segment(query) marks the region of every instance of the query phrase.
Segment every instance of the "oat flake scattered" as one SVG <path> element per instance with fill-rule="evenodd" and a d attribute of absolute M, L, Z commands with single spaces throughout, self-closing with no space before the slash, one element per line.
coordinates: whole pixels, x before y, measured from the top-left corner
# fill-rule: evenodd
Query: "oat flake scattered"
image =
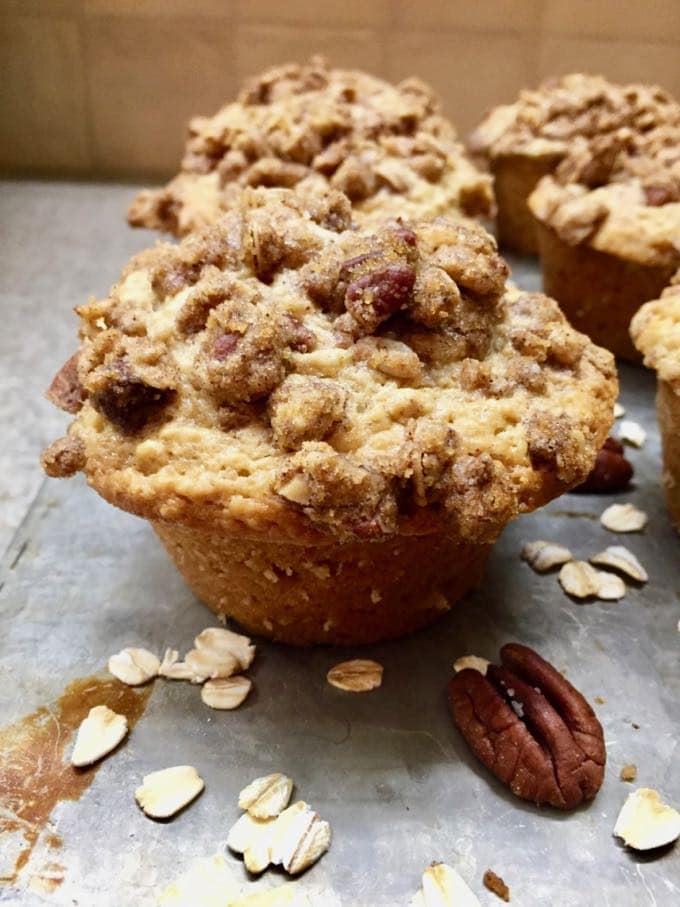
<path fill-rule="evenodd" d="M 145 776 L 142 784 L 135 790 L 135 799 L 146 815 L 155 818 L 167 818 L 175 814 L 197 797 L 204 787 L 204 783 L 193 766 L 185 765 L 180 765 L 153 772 Z"/>
<path fill-rule="evenodd" d="M 328 683 L 343 691 L 356 692 L 365 692 L 373 690 L 381 686 L 383 671 L 383 666 L 376 661 L 365 659 L 355 659 L 340 663 L 331 668 L 327 675 Z"/>
<path fill-rule="evenodd" d="M 610 546 L 603 551 L 591 557 L 590 562 L 595 565 L 607 567 L 618 571 L 638 582 L 647 582 L 649 577 L 646 571 L 633 553 L 623 546 Z"/>
<path fill-rule="evenodd" d="M 143 684 L 157 676 L 160 666 L 160 662 L 156 655 L 143 648 L 129 647 L 112 656 L 108 659 L 108 668 L 111 674 L 125 684 L 134 686 Z"/>
<path fill-rule="evenodd" d="M 543 573 L 572 560 L 573 556 L 569 549 L 562 545 L 544 540 L 538 540 L 524 545 L 521 556 L 536 572 Z"/>
<path fill-rule="evenodd" d="M 625 504 L 613 504 L 604 511 L 601 516 L 600 521 L 603 527 L 611 531 L 620 533 L 641 531 L 647 523 L 647 514 L 630 503 Z"/>
<path fill-rule="evenodd" d="M 637 850 L 648 850 L 668 844 L 680 837 L 680 813 L 670 806 L 663 803 L 658 792 L 654 789 L 640 788 L 629 794 L 618 816 L 614 830 L 614 835 L 623 839 L 627 845 Z"/>
<path fill-rule="evenodd" d="M 239 793 L 238 805 L 241 809 L 245 810 L 253 817 L 259 819 L 266 819 L 278 816 L 288 805 L 294 785 L 292 779 L 282 773 L 275 773 L 255 779 Z"/>
<path fill-rule="evenodd" d="M 485 676 L 489 664 L 488 660 L 475 655 L 467 655 L 459 658 L 455 661 L 453 667 L 455 672 L 457 673 L 465 669 L 471 669 L 476 670 Z"/>
<path fill-rule="evenodd" d="M 568 594 L 578 598 L 596 597 L 600 588 L 600 581 L 598 572 L 590 565 L 583 561 L 572 561 L 563 565 L 559 574 L 559 581 L 563 588 Z"/>
<path fill-rule="evenodd" d="M 601 571 L 597 571 L 599 580 L 599 588 L 597 593 L 597 597 L 602 600 L 609 601 L 619 600 L 625 596 L 626 592 L 626 587 L 624 581 L 617 575 Z"/>
<path fill-rule="evenodd" d="M 460 875 L 450 866 L 444 863 L 432 863 L 423 873 L 421 890 L 414 897 L 411 903 L 412 907 L 481 907 L 480 902 L 467 885 Z"/>
<path fill-rule="evenodd" d="M 645 443 L 647 436 L 646 432 L 639 423 L 629 420 L 623 420 L 620 424 L 618 432 L 618 439 L 621 441 L 637 448 L 641 448 Z"/>
<path fill-rule="evenodd" d="M 204 703 L 211 708 L 219 710 L 232 710 L 241 705 L 248 695 L 252 687 L 252 683 L 250 679 L 241 675 L 228 678 L 210 679 L 201 687 L 201 698 Z"/>
<path fill-rule="evenodd" d="M 88 715 L 81 723 L 78 730 L 71 758 L 72 764 L 77 767 L 81 767 L 92 764 L 102 758 L 116 748 L 128 732 L 128 722 L 126 716 L 117 713 L 105 705 L 101 705 L 91 708 Z"/>

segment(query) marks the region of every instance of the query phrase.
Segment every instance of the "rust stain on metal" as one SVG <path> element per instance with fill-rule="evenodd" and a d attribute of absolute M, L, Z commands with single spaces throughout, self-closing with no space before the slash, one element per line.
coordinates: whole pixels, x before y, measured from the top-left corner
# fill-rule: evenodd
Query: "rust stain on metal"
<path fill-rule="evenodd" d="M 29 860 L 34 847 L 57 803 L 64 800 L 78 800 L 94 779 L 100 763 L 84 769 L 75 769 L 68 760 L 71 738 L 91 708 L 102 704 L 126 716 L 131 728 L 143 713 L 153 685 L 132 689 L 114 678 L 101 678 L 96 675 L 72 681 L 56 701 L 35 711 L 12 724 L 0 729 L 0 835 L 11 833 L 22 834 L 25 845 L 18 855 L 12 873 L 0 876 L 0 881 L 13 883 Z M 53 849 L 61 846 L 61 837 L 50 830 L 44 840 Z"/>

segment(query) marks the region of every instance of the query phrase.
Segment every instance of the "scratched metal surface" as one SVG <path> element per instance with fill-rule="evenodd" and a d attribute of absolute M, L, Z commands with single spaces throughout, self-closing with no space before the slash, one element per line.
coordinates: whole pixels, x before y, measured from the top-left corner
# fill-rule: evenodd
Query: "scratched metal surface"
<path fill-rule="evenodd" d="M 158 682 L 143 717 L 119 752 L 107 759 L 79 803 L 61 803 L 52 815 L 52 827 L 64 840 L 57 857 L 65 880 L 49 898 L 24 890 L 27 884 L 55 854 L 39 842 L 17 888 L 0 888 L 2 904 L 153 905 L 158 890 L 198 858 L 218 851 L 237 815 L 236 792 L 256 775 L 280 769 L 293 775 L 299 791 L 334 827 L 332 850 L 298 883 L 301 890 L 326 891 L 320 903 L 348 907 L 381 907 L 408 903 L 428 862 L 441 859 L 455 866 L 487 906 L 499 903 L 480 883 L 488 866 L 505 878 L 517 905 L 670 905 L 680 902 L 680 847 L 650 857 L 625 851 L 610 834 L 629 786 L 617 778 L 623 763 L 637 763 L 639 786 L 657 787 L 669 802 L 679 805 L 678 731 L 680 727 L 679 540 L 670 528 L 659 493 L 659 443 L 653 413 L 653 380 L 644 370 L 622 368 L 624 405 L 651 435 L 644 449 L 630 453 L 636 468 L 635 488 L 615 499 L 634 501 L 650 513 L 647 531 L 624 538 L 607 533 L 596 520 L 608 499 L 570 495 L 508 527 L 494 549 L 481 587 L 435 626 L 402 641 L 360 650 L 386 665 L 382 690 L 362 696 L 345 695 L 325 684 L 325 671 L 348 652 L 329 649 L 299 650 L 260 642 L 252 673 L 256 691 L 236 713 L 218 713 L 203 706 L 195 686 Z M 100 670 L 111 653 L 126 645 L 189 647 L 195 633 L 214 621 L 185 588 L 147 524 L 106 505 L 78 479 L 43 483 L 3 558 L 0 596 L 0 724 L 7 723 L 58 696 L 68 681 Z M 539 649 L 593 699 L 597 694 L 607 700 L 596 708 L 605 729 L 609 759 L 605 783 L 593 805 L 565 816 L 519 802 L 476 763 L 450 723 L 443 694 L 455 657 L 472 652 L 492 658 L 507 640 L 521 640 Z M 648 586 L 630 589 L 622 602 L 577 605 L 563 595 L 554 575 L 539 577 L 518 559 L 522 542 L 536 538 L 558 539 L 582 557 L 623 540 L 652 574 Z M 160 825 L 144 818 L 133 801 L 133 790 L 146 772 L 179 762 L 196 765 L 206 782 L 205 794 L 172 822 Z M 45 301 L 41 322 L 62 336 L 68 312 Z M 77 186 L 72 196 L 62 191 L 62 217 L 77 216 L 84 189 Z M 519 262 L 514 275 L 521 286 L 537 288 L 536 269 Z M 130 189 L 106 187 L 110 212 L 118 192 L 121 211 Z M 96 253 L 85 231 L 80 231 L 79 257 Z M 0 875 L 12 848 L 4 841 L 0 847 Z M 239 860 L 229 858 L 235 877 L 243 876 Z M 113 263 L 100 249 L 104 271 Z M 128 240 L 116 241 L 114 259 Z"/>

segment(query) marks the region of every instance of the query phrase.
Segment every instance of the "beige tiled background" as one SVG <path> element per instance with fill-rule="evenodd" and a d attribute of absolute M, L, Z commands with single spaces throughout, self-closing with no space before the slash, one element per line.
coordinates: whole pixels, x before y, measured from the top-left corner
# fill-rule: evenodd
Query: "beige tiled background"
<path fill-rule="evenodd" d="M 5 171 L 115 176 L 166 175 L 177 167 L 186 119 L 194 113 L 210 113 L 232 96 L 243 78 L 266 66 L 323 52 L 337 65 L 362 67 L 396 80 L 416 72 L 435 86 L 463 135 L 489 105 L 511 99 L 521 86 L 532 85 L 546 75 L 578 69 L 601 72 L 616 80 L 657 81 L 680 96 L 680 0 L 338 0 L 0 0 L 0 167 Z"/>

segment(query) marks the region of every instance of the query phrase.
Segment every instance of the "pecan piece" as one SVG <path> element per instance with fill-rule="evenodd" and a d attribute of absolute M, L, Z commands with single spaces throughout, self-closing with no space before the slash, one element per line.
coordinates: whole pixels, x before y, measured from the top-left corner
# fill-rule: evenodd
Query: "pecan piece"
<path fill-rule="evenodd" d="M 345 305 L 352 318 L 368 332 L 372 332 L 379 324 L 405 305 L 409 301 L 415 280 L 415 269 L 405 262 L 393 262 L 361 276 L 349 284 L 345 296 Z"/>
<path fill-rule="evenodd" d="M 650 185 L 643 188 L 646 204 L 653 207 L 659 207 L 674 201 L 674 194 L 672 188 L 668 186 L 658 185 Z"/>
<path fill-rule="evenodd" d="M 83 389 L 78 377 L 78 364 L 79 352 L 75 352 L 62 366 L 53 379 L 45 395 L 54 405 L 68 413 L 75 414 L 80 410 L 84 398 Z"/>
<path fill-rule="evenodd" d="M 502 666 L 490 665 L 485 676 L 471 669 L 462 670 L 450 681 L 448 690 L 449 706 L 454 722 L 477 757 L 520 798 L 566 810 L 571 809 L 594 797 L 602 784 L 606 757 L 602 728 L 587 700 L 556 669 L 528 647 L 509 643 L 500 650 Z"/>
<path fill-rule="evenodd" d="M 632 466 L 623 453 L 623 445 L 616 439 L 609 437 L 605 441 L 597 456 L 592 470 L 584 482 L 572 490 L 577 493 L 604 493 L 620 491 L 626 488 L 632 479 L 634 471 Z"/>
<path fill-rule="evenodd" d="M 133 377 L 122 366 L 118 377 L 112 379 L 104 390 L 91 396 L 92 404 L 105 416 L 122 431 L 132 433 L 141 429 L 149 421 L 157 416 L 175 396 L 175 391 L 169 388 L 157 388 Z"/>

